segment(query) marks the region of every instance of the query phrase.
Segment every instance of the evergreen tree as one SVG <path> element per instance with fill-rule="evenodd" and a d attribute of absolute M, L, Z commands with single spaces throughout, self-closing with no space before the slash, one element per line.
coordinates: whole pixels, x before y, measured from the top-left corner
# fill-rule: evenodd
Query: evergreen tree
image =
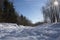
<path fill-rule="evenodd" d="M 4 5 L 3 3 L 4 7 L 3 10 L 4 10 L 2 15 L 4 20 L 3 19 L 4 22 L 15 23 L 17 22 L 17 16 L 15 10 L 13 6 L 13 3 L 9 2 L 8 0 L 4 0 Z"/>

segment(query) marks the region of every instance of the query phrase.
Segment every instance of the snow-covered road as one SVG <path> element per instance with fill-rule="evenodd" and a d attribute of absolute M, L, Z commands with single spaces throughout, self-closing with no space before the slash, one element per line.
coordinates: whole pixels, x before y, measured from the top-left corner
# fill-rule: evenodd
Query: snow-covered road
<path fill-rule="evenodd" d="M 21 25 L 19 27 L 17 24 L 7 23 L 0 23 L 0 40 L 60 40 L 60 23 L 48 24 L 40 25 L 36 27 L 27 27 L 29 26 L 25 27 Z"/>

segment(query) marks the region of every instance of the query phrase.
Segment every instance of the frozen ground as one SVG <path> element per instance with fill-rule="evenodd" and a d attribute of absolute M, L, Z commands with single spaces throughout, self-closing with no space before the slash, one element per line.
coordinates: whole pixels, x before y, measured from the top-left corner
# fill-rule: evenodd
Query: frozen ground
<path fill-rule="evenodd" d="M 60 23 L 48 24 L 40 25 L 36 27 L 27 27 L 29 26 L 25 27 L 21 25 L 19 27 L 17 24 L 7 23 L 0 23 L 0 40 L 60 40 Z"/>

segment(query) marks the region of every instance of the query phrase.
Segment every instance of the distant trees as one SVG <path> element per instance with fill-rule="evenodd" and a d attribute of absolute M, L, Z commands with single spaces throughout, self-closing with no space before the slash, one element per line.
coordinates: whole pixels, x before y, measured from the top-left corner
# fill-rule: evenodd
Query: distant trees
<path fill-rule="evenodd" d="M 38 22 L 32 25 L 34 26 L 32 27 L 44 24 L 44 22 Z"/>
<path fill-rule="evenodd" d="M 45 6 L 42 7 L 44 8 L 42 8 L 45 21 L 45 22 L 50 21 L 51 23 L 55 22 L 59 22 L 60 11 L 59 13 L 60 9 L 60 4 L 56 5 L 54 5 L 54 3 L 56 0 L 49 0 Z M 59 4 L 60 1 L 58 0 L 57 0 L 58 2 Z"/>
<path fill-rule="evenodd" d="M 18 24 L 26 26 L 26 25 L 31 26 L 32 26 L 32 22 L 25 17 L 26 16 L 20 15 L 18 18 Z"/>

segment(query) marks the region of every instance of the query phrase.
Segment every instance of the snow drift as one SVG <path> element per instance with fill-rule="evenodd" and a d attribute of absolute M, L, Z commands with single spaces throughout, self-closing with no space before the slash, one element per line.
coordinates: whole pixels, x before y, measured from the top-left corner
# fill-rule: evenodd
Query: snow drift
<path fill-rule="evenodd" d="M 17 24 L 7 23 L 0 23 L 0 40 L 60 40 L 60 23 L 48 24 L 40 25 L 36 27 L 28 27 L 27 25 L 27 27 L 20 25 L 19 27 Z"/>

